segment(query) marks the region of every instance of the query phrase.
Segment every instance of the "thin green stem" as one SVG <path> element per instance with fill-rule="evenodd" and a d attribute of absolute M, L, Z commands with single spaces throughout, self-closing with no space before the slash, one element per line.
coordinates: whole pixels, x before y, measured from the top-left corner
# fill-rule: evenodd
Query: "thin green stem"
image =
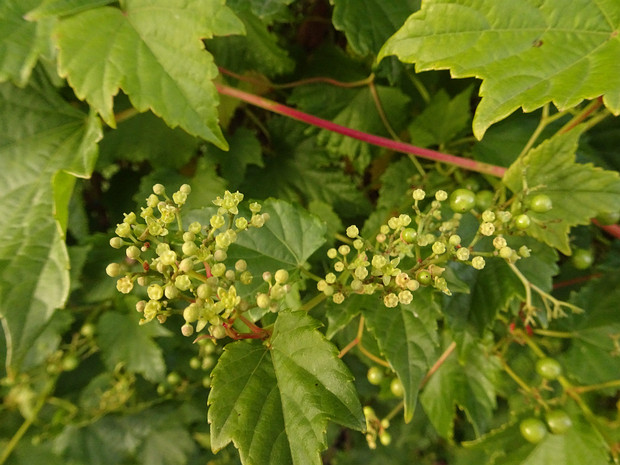
<path fill-rule="evenodd" d="M 520 386 L 522 390 L 529 394 L 533 393 L 533 389 L 515 373 L 509 365 L 505 362 L 503 358 L 500 358 L 500 362 L 505 372 Z"/>
<path fill-rule="evenodd" d="M 138 115 L 140 112 L 136 109 L 132 107 L 113 115 L 115 116 L 115 120 L 117 124 L 125 121 L 133 117 Z"/>
<path fill-rule="evenodd" d="M 298 87 L 303 85 L 321 83 L 329 84 L 337 87 L 348 88 L 361 87 L 373 82 L 375 77 L 372 73 L 366 78 L 356 81 L 349 82 L 339 81 L 335 79 L 324 77 L 317 77 L 307 78 L 287 83 L 279 84 L 274 83 L 262 76 L 263 79 L 258 79 L 251 77 L 238 74 L 219 66 L 220 73 L 230 76 L 241 81 L 247 82 L 258 86 L 267 87 L 275 89 L 282 89 Z"/>
<path fill-rule="evenodd" d="M 573 391 L 580 394 L 588 392 L 600 390 L 610 388 L 615 388 L 620 387 L 620 381 L 618 378 L 617 380 L 607 381 L 609 382 L 600 383 L 592 385 L 582 386 L 573 387 Z"/>
<path fill-rule="evenodd" d="M 454 351 L 456 348 L 456 342 L 453 341 L 435 363 L 429 370 L 426 374 L 421 383 L 420 388 L 426 385 L 426 384 L 434 373 L 441 367 Z"/>
<path fill-rule="evenodd" d="M 315 296 L 304 304 L 300 309 L 301 310 L 307 312 L 309 311 L 326 299 L 326 298 L 325 294 L 321 293 Z"/>
<path fill-rule="evenodd" d="M 305 276 L 318 282 L 319 280 L 320 282 L 323 278 L 315 274 L 304 268 L 300 268 L 300 273 Z"/>
<path fill-rule="evenodd" d="M 568 302 L 561 301 L 538 287 L 529 281 L 513 263 L 508 263 L 509 266 L 522 283 L 525 290 L 525 299 L 524 308 L 526 315 L 525 324 L 529 324 L 533 323 L 533 316 L 536 308 L 533 304 L 532 297 L 532 290 L 538 294 L 542 300 L 546 310 L 549 319 L 557 318 L 565 315 L 563 309 L 564 308 L 569 309 L 575 313 L 583 313 L 582 309 Z"/>
<path fill-rule="evenodd" d="M 368 86 L 376 108 L 379 116 L 385 128 L 390 135 L 393 139 L 399 141 L 401 140 L 394 130 L 389 121 L 386 115 L 375 85 L 372 81 Z"/>
<path fill-rule="evenodd" d="M 549 104 L 544 104 L 542 111 L 542 115 L 540 120 L 536 128 L 530 137 L 528 141 L 520 153 L 518 157 L 519 159 L 528 152 L 533 146 L 540 135 L 547 125 L 547 121 L 549 113 Z"/>
<path fill-rule="evenodd" d="M 564 133 L 569 131 L 575 127 L 587 118 L 600 107 L 603 103 L 602 98 L 599 98 L 589 103 L 582 111 L 577 114 L 560 129 L 557 133 Z"/>
<path fill-rule="evenodd" d="M 549 330 L 541 329 L 533 329 L 534 333 L 538 335 L 543 336 L 559 338 L 566 338 L 568 339 L 573 338 L 575 337 L 574 333 Z"/>
<path fill-rule="evenodd" d="M 389 421 L 402 410 L 403 410 L 404 406 L 404 400 L 399 402 L 384 418 L 385 419 Z"/>
<path fill-rule="evenodd" d="M 414 73 L 408 72 L 408 75 L 411 81 L 416 88 L 423 100 L 427 104 L 431 101 L 431 97 L 429 92 L 421 81 Z"/>
<path fill-rule="evenodd" d="M 49 395 L 53 391 L 57 377 L 54 377 L 48 381 L 44 389 L 41 393 L 32 411 L 6 445 L 4 449 L 0 454 L 0 465 L 3 465 L 7 460 L 17 445 L 37 418 L 40 411 L 45 405 Z"/>

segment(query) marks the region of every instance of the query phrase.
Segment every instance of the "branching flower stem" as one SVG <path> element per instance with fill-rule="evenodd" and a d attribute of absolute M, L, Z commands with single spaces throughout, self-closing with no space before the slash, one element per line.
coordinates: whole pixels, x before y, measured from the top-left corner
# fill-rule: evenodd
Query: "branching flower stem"
<path fill-rule="evenodd" d="M 420 147 L 398 141 L 352 129 L 306 113 L 268 99 L 221 84 L 216 83 L 216 88 L 220 94 L 229 96 L 278 114 L 346 136 L 395 151 L 414 155 L 426 159 L 457 166 L 469 170 L 498 177 L 502 177 L 506 170 L 505 168 Z"/>
<path fill-rule="evenodd" d="M 49 397 L 54 390 L 58 376 L 56 376 L 49 379 L 45 387 L 39 396 L 34 406 L 32 411 L 28 417 L 16 432 L 0 453 L 0 465 L 3 465 L 7 460 L 19 442 L 37 419 L 40 411 L 46 404 Z"/>
<path fill-rule="evenodd" d="M 376 363 L 386 367 L 390 368 L 390 364 L 384 360 L 377 357 L 373 354 L 363 347 L 362 343 L 365 320 L 363 316 L 360 316 L 360 322 L 359 320 L 358 330 L 355 338 L 344 347 L 339 353 L 338 357 L 341 358 L 353 348 L 357 346 L 360 351 L 367 357 L 372 360 Z"/>
<path fill-rule="evenodd" d="M 575 313 L 583 313 L 582 309 L 570 303 L 559 300 L 541 289 L 529 281 L 514 264 L 508 263 L 509 266 L 522 283 L 525 290 L 525 296 L 524 309 L 526 313 L 524 324 L 533 324 L 533 315 L 536 309 L 532 301 L 532 291 L 536 292 L 542 300 L 545 306 L 549 319 L 556 318 L 564 315 L 563 307 L 570 309 Z"/>

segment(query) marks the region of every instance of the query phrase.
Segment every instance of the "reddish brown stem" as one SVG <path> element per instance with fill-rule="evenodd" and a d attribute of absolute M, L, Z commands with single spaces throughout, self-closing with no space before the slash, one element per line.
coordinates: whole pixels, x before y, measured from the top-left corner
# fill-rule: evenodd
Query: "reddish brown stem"
<path fill-rule="evenodd" d="M 620 225 L 618 224 L 608 225 L 604 225 L 595 219 L 592 219 L 592 223 L 594 224 L 612 236 L 616 238 L 620 238 Z"/>
<path fill-rule="evenodd" d="M 595 273 L 593 274 L 579 277 L 559 282 L 553 284 L 553 289 L 555 289 L 570 286 L 587 282 L 593 279 L 599 278 L 603 274 L 599 273 Z"/>
<path fill-rule="evenodd" d="M 269 111 L 334 132 L 371 144 L 399 152 L 411 154 L 423 158 L 460 167 L 469 170 L 500 177 L 504 175 L 506 168 L 448 154 L 389 139 L 384 137 L 366 133 L 328 121 L 265 98 L 224 85 L 215 83 L 217 89 L 220 94 L 236 98 Z"/>

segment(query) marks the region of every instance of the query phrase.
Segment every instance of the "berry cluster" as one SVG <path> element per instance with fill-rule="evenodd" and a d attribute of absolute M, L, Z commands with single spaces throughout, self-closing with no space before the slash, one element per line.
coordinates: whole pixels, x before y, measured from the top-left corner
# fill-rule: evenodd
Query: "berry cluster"
<path fill-rule="evenodd" d="M 345 232 L 351 242 L 328 250 L 327 255 L 333 262 L 333 270 L 317 283 L 317 288 L 336 303 L 341 303 L 352 293 L 370 294 L 381 293 L 385 307 L 395 307 L 399 304 L 409 304 L 413 299 L 413 293 L 421 286 L 430 286 L 446 294 L 452 295 L 444 274 L 446 264 L 451 261 L 461 262 L 479 270 L 485 267 L 485 257 L 499 256 L 511 263 L 530 255 L 530 250 L 524 246 L 516 250 L 510 248 L 504 236 L 517 233 L 529 226 L 529 216 L 521 214 L 514 218 L 511 212 L 497 208 L 493 209 L 491 201 L 482 213 L 473 212 L 480 222 L 477 231 L 468 244 L 462 244 L 462 239 L 458 232 L 464 214 L 473 210 L 477 203 L 476 194 L 467 189 L 457 189 L 449 196 L 443 189 L 435 192 L 433 201 L 425 202 L 427 195 L 423 189 L 416 189 L 412 192 L 414 216 L 403 214 L 391 218 L 382 226 L 372 242 L 362 238 L 357 226 L 349 226 Z M 486 238 L 492 242 L 493 251 L 474 247 Z M 537 208 L 550 207 L 548 203 L 537 201 Z M 423 202 L 427 207 L 422 209 Z"/>
<path fill-rule="evenodd" d="M 235 338 L 265 338 L 267 333 L 242 315 L 253 306 L 277 311 L 278 305 L 290 288 L 286 283 L 289 274 L 284 270 L 276 271 L 276 284 L 271 283 L 271 275 L 267 272 L 263 277 L 270 285 L 269 294 L 258 294 L 255 304 L 243 299 L 238 295 L 236 283 L 249 284 L 255 279 L 248 270 L 245 260 L 238 260 L 233 264 L 228 263 L 227 251 L 240 234 L 252 228 L 261 228 L 268 219 L 268 214 L 261 213 L 261 205 L 255 202 L 248 205 L 252 216 L 248 219 L 239 214 L 238 207 L 244 196 L 240 193 L 226 191 L 223 197 L 218 197 L 213 202 L 218 208 L 207 224 L 191 223 L 185 230 L 180 213 L 191 191 L 190 186 L 185 184 L 169 198 L 162 185 L 156 184 L 139 216 L 145 221 L 141 223 L 135 213 L 126 214 L 123 222 L 116 226 L 117 237 L 110 239 L 110 246 L 119 249 L 125 247 L 126 263 L 140 265 L 141 269 L 126 272 L 117 280 L 117 289 L 123 293 L 130 293 L 136 284 L 145 288 L 148 299 L 139 301 L 135 307 L 143 316 L 141 324 L 156 319 L 162 324 L 171 314 L 181 314 L 185 322 L 180 330 L 186 337 L 207 328 L 210 338 L 219 339 L 229 336 Z M 105 269 L 110 277 L 119 277 L 127 267 L 123 264 L 111 263 Z M 252 332 L 240 335 L 232 326 L 237 318 L 241 319 Z"/>

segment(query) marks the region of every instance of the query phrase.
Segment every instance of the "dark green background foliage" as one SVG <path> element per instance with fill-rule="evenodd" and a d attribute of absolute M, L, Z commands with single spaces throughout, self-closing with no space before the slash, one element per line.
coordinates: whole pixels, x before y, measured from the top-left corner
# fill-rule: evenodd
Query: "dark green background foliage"
<path fill-rule="evenodd" d="M 601 225 L 601 216 L 620 213 L 620 122 L 620 5 L 614 1 L 509 0 L 1 0 L 0 5 L 0 394 L 0 464 L 26 465 L 371 464 L 601 465 L 620 462 L 620 318 L 620 228 Z M 292 287 L 279 313 L 248 312 L 269 336 L 253 340 L 198 341 L 181 335 L 182 316 L 140 325 L 136 305 L 144 293 L 120 294 L 104 270 L 111 261 L 131 266 L 108 242 L 124 213 L 139 210 L 157 182 L 173 192 L 186 182 L 193 189 L 182 215 L 209 221 L 213 200 L 227 189 L 261 202 L 270 217 L 265 227 L 245 234 L 229 251 L 229 260 L 245 259 L 256 281 L 239 292 L 250 301 L 266 289 L 259 276 L 265 271 L 288 270 Z M 507 237 L 510 248 L 527 247 L 532 255 L 513 264 L 497 256 L 489 239 L 475 245 L 487 261 L 480 272 L 453 259 L 443 273 L 452 296 L 426 286 L 414 292 L 414 301 L 386 309 L 381 295 L 351 295 L 340 305 L 317 290 L 317 281 L 333 269 L 326 250 L 348 240 L 344 230 L 353 223 L 372 241 L 388 218 L 412 211 L 414 187 L 432 193 L 460 188 L 491 192 L 494 204 L 529 216 L 532 225 Z M 501 179 L 476 166 L 425 160 L 345 136 L 310 120 L 314 116 L 361 132 L 447 153 L 507 170 Z M 563 434 L 548 433 L 539 443 L 528 442 L 520 431 L 520 421 L 557 409 L 567 412 L 573 425 Z M 537 359 L 555 358 L 564 369 L 560 378 L 545 380 L 535 370 Z M 458 232 L 466 242 L 473 238 L 484 207 L 464 215 Z M 249 104 L 253 94 L 288 105 L 277 113 Z M 535 212 L 528 204 L 541 191 L 554 203 L 550 212 Z M 250 93 L 240 99 L 219 94 L 230 88 Z M 368 368 L 380 366 L 378 378 L 367 381 Z M 402 400 L 389 386 L 402 383 Z M 301 112 L 294 121 L 290 106 Z"/>

